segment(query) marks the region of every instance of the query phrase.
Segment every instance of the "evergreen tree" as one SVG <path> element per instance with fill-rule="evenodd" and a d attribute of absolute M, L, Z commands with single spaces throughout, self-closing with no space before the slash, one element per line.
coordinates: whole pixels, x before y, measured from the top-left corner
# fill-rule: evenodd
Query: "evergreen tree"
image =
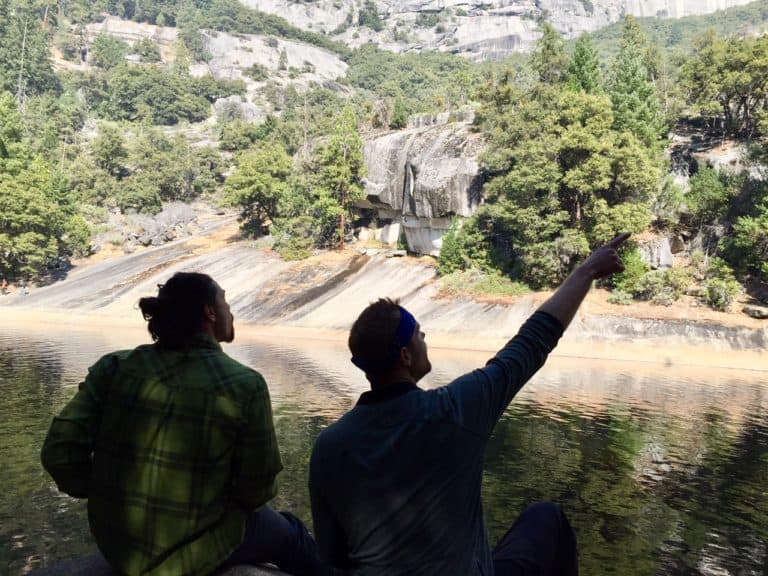
<path fill-rule="evenodd" d="M 118 128 L 104 123 L 100 128 L 99 133 L 92 143 L 91 150 L 97 166 L 114 177 L 120 177 L 126 174 L 125 162 L 128 155 L 122 133 Z"/>
<path fill-rule="evenodd" d="M 637 39 L 636 23 L 635 19 L 627 19 L 621 49 L 614 64 L 612 82 L 609 90 L 614 114 L 614 129 L 621 131 L 627 131 L 640 138 L 647 146 L 658 142 L 663 130 L 663 120 L 658 99 L 654 85 L 648 78 L 648 71 L 644 64 L 642 46 Z"/>
<path fill-rule="evenodd" d="M 598 53 L 591 39 L 590 35 L 585 33 L 580 36 L 576 43 L 572 62 L 568 72 L 568 84 L 571 89 L 586 92 L 591 94 L 602 92 L 602 80 L 599 65 Z"/>
<path fill-rule="evenodd" d="M 15 5 L 9 0 L 0 0 L 0 92 L 7 91 L 15 95 L 21 103 L 28 96 L 59 89 L 59 82 L 53 70 L 48 43 L 47 30 L 42 24 L 40 15 L 30 6 L 20 3 Z"/>
<path fill-rule="evenodd" d="M 225 186 L 225 197 L 230 204 L 240 208 L 240 218 L 244 229 L 254 235 L 259 236 L 266 233 L 270 222 L 274 222 L 280 214 L 281 203 L 285 203 L 289 188 L 289 180 L 293 171 L 291 158 L 279 143 L 271 142 L 262 142 L 258 147 L 241 155 L 238 159 L 235 171 L 227 180 Z"/>
<path fill-rule="evenodd" d="M 33 276 L 43 273 L 47 265 L 59 258 L 75 251 L 83 250 L 88 240 L 88 232 L 82 219 L 75 214 L 73 206 L 67 202 L 61 179 L 54 172 L 48 163 L 40 156 L 33 156 L 22 140 L 22 121 L 13 96 L 7 92 L 0 95 L 0 276 L 10 279 Z"/>
<path fill-rule="evenodd" d="M 363 196 L 362 178 L 365 174 L 362 139 L 359 134 L 356 114 L 349 105 L 340 114 L 335 128 L 326 144 L 320 148 L 316 156 L 317 174 L 315 183 L 317 196 L 316 211 L 321 223 L 321 239 L 332 243 L 331 222 L 337 219 L 338 235 L 338 245 L 343 248 L 345 235 L 349 220 L 349 215 L 352 205 Z"/>
<path fill-rule="evenodd" d="M 569 58 L 565 51 L 563 39 L 557 30 L 547 22 L 541 24 L 542 35 L 537 42 L 531 57 L 531 66 L 538 73 L 540 81 L 549 84 L 559 84 L 565 80 L 569 64 Z"/>

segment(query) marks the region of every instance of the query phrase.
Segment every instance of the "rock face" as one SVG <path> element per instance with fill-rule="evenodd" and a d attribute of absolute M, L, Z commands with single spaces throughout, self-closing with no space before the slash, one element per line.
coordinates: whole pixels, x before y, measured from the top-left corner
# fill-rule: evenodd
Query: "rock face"
<path fill-rule="evenodd" d="M 365 189 L 366 199 L 358 204 L 358 208 L 369 209 L 372 213 L 371 228 L 379 231 L 379 239 L 389 244 L 395 244 L 403 235 L 411 252 L 438 255 L 442 236 L 449 227 L 453 216 L 469 217 L 480 203 L 482 183 L 477 157 L 482 147 L 482 137 L 473 131 L 468 121 L 409 129 L 385 134 L 365 143 L 364 151 L 367 167 Z"/>
<path fill-rule="evenodd" d="M 245 4 L 263 11 L 283 16 L 295 25 L 305 29 L 328 34 L 351 46 L 358 46 L 371 41 L 386 49 L 395 51 L 426 50 L 442 50 L 461 54 L 476 60 L 500 59 L 515 51 L 528 50 L 538 37 L 536 20 L 543 16 L 569 38 L 586 31 L 592 31 L 617 21 L 625 14 L 646 17 L 678 18 L 691 15 L 706 14 L 748 3 L 752 0 L 491 0 L 373 0 L 383 28 L 378 32 L 358 25 L 363 3 L 352 0 L 319 0 L 311 2 L 295 2 L 287 0 L 242 0 Z"/>
<path fill-rule="evenodd" d="M 762 306 L 751 305 L 747 305 L 741 310 L 746 314 L 751 317 L 758 319 L 768 319 L 768 307 Z"/>
<path fill-rule="evenodd" d="M 649 241 L 640 242 L 638 247 L 644 261 L 653 269 L 671 268 L 674 261 L 669 239 L 665 238 L 657 238 Z"/>

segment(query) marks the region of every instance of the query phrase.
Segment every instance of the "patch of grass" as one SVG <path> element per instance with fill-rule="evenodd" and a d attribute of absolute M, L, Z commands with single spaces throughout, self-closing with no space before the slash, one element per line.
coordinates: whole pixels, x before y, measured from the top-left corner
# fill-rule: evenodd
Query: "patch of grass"
<path fill-rule="evenodd" d="M 510 297 L 519 296 L 527 293 L 531 290 L 525 284 L 514 281 L 498 273 L 489 273 L 474 269 L 462 271 L 457 271 L 441 277 L 440 282 L 441 292 L 448 295 L 455 296 L 494 297 Z"/>

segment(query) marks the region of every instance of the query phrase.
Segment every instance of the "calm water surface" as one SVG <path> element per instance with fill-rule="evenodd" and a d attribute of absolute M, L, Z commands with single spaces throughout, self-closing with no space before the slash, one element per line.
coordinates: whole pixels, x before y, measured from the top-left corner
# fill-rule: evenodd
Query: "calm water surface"
<path fill-rule="evenodd" d="M 492 540 L 498 540 L 524 506 L 542 498 L 564 502 L 579 537 L 583 575 L 653 575 L 657 574 L 768 575 L 768 372 L 679 369 L 647 363 L 625 364 L 554 358 L 518 396 L 499 423 L 488 447 L 483 499 Z M 100 354 L 146 341 L 140 331 L 62 332 L 56 330 L 3 328 L 0 341 L 0 574 L 23 574 L 41 565 L 93 552 L 83 502 L 61 495 L 39 466 L 39 450 L 52 417 L 74 393 L 77 383 Z M 261 371 L 269 383 L 285 467 L 276 506 L 289 508 L 306 520 L 311 519 L 306 481 L 310 448 L 319 431 L 352 407 L 367 383 L 348 362 L 342 345 L 322 341 L 280 342 L 242 339 L 225 350 Z M 438 386 L 486 361 L 487 353 L 432 350 L 434 370 L 425 386 Z"/>

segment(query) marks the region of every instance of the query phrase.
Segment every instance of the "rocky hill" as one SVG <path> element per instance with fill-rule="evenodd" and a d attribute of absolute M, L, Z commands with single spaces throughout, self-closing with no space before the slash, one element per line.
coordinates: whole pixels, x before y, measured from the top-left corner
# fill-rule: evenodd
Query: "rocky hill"
<path fill-rule="evenodd" d="M 300 262 L 285 262 L 275 254 L 251 242 L 238 240 L 234 223 L 225 217 L 218 226 L 211 221 L 198 238 L 180 240 L 99 262 L 86 262 L 72 270 L 64 280 L 45 287 L 35 287 L 25 296 L 15 293 L 0 297 L 0 308 L 5 321 L 31 323 L 42 322 L 87 323 L 112 322 L 136 324 L 138 316 L 136 305 L 140 297 L 155 293 L 156 287 L 176 271 L 203 271 L 212 275 L 225 288 L 238 324 L 317 333 L 348 330 L 355 317 L 368 303 L 380 297 L 399 298 L 425 325 L 433 342 L 471 349 L 490 350 L 516 331 L 522 322 L 538 305 L 547 294 L 533 294 L 512 299 L 487 300 L 448 296 L 442 291 L 431 259 L 389 258 L 384 251 L 326 252 Z M 695 354 L 697 363 L 720 366 L 717 353 L 708 357 L 701 350 L 742 351 L 761 356 L 768 345 L 768 329 L 763 322 L 740 314 L 728 314 L 701 308 L 628 307 L 607 304 L 603 292 L 594 293 L 570 328 L 567 340 L 573 348 L 570 353 L 598 357 L 615 357 L 614 344 L 630 344 L 648 347 L 648 353 L 658 355 L 658 350 L 669 350 L 666 354 Z"/>
<path fill-rule="evenodd" d="M 617 21 L 625 14 L 646 17 L 678 18 L 692 15 L 707 14 L 748 3 L 752 0 L 491 0 L 374 0 L 365 4 L 351 0 L 319 0 L 315 2 L 295 2 L 288 0 L 242 0 L 248 6 L 284 17 L 297 27 L 328 34 L 350 46 L 357 46 L 374 41 L 384 48 L 399 52 L 418 50 L 441 50 L 461 54 L 476 60 L 497 59 L 516 51 L 527 51 L 538 37 L 537 21 L 542 18 L 548 20 L 563 34 L 571 38 L 585 31 L 592 31 Z M 368 21 L 378 30 L 359 24 Z"/>

